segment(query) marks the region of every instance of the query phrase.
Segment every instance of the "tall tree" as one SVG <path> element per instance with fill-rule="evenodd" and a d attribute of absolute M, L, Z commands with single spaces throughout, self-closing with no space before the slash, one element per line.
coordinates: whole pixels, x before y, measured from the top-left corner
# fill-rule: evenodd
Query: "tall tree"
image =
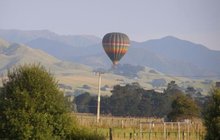
<path fill-rule="evenodd" d="M 0 138 L 13 139 L 62 139 L 66 137 L 66 135 L 71 133 L 71 127 L 70 123 L 72 119 L 67 115 L 69 108 L 67 103 L 64 98 L 63 93 L 59 91 L 57 83 L 52 75 L 47 72 L 42 66 L 38 65 L 32 65 L 30 66 L 26 65 L 24 66 L 18 67 L 8 72 L 8 79 L 3 82 L 3 88 L 0 97 L 0 134 Z"/>
<path fill-rule="evenodd" d="M 20 140 L 35 139 L 42 139 L 40 140 L 49 139 L 65 139 L 69 138 L 74 139 L 78 138 L 78 139 L 89 136 L 78 135 L 79 130 L 76 126 L 74 119 L 69 115 L 70 108 L 64 97 L 62 92 L 59 90 L 57 82 L 51 74 L 47 72 L 45 68 L 39 65 L 33 65 L 26 65 L 18 67 L 8 72 L 8 79 L 3 82 L 3 87 L 0 93 L 0 139 L 16 139 Z"/>
<path fill-rule="evenodd" d="M 212 95 L 207 108 L 204 114 L 205 123 L 206 129 L 207 127 L 206 140 L 219 140 L 220 138 L 220 89 L 218 88 L 216 88 L 211 91 Z"/>

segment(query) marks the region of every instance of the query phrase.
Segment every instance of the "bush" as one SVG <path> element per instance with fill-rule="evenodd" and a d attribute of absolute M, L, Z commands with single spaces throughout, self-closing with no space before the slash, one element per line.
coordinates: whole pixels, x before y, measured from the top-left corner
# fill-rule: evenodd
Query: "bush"
<path fill-rule="evenodd" d="M 33 139 L 75 139 L 76 136 L 79 139 L 84 138 L 89 139 L 95 136 L 94 135 L 85 133 L 85 136 L 82 134 L 77 135 L 77 133 L 80 129 L 78 128 L 75 120 L 70 114 L 70 105 L 65 99 L 63 93 L 59 90 L 58 85 L 55 79 L 51 74 L 47 72 L 45 68 L 39 65 L 32 64 L 34 65 L 26 65 L 18 67 L 7 73 L 8 79 L 3 81 L 3 87 L 0 93 L 0 139 L 16 139 L 20 140 Z"/>

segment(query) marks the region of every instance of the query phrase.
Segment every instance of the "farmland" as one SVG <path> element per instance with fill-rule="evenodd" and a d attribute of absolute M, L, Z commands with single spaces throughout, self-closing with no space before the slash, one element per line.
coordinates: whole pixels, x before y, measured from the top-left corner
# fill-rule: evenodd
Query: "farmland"
<path fill-rule="evenodd" d="M 80 125 L 84 127 L 87 127 L 91 129 L 96 133 L 104 135 L 106 138 L 110 138 L 111 135 L 113 140 L 125 140 L 129 139 L 140 140 L 159 140 L 163 139 L 168 140 L 200 140 L 204 139 L 205 132 L 205 128 L 200 120 L 196 120 L 192 122 L 163 122 L 163 118 L 142 118 L 124 117 L 102 116 L 101 117 L 99 121 L 99 123 L 97 123 L 96 116 L 91 114 L 76 114 L 76 116 Z"/>
<path fill-rule="evenodd" d="M 136 79 L 127 77 L 122 75 L 118 75 L 113 73 L 106 73 L 102 75 L 102 87 L 107 86 L 111 89 L 116 85 L 121 84 L 119 85 L 124 85 L 130 83 L 136 82 L 140 84 L 143 88 L 148 90 L 151 89 L 162 91 L 166 88 L 167 84 L 171 81 L 175 81 L 181 88 L 185 89 L 190 86 L 194 87 L 194 88 L 199 90 L 203 95 L 207 95 L 212 85 L 214 85 L 215 81 L 216 80 L 214 80 L 207 84 L 203 84 L 205 80 L 199 79 L 190 79 L 188 78 L 171 76 L 160 73 L 154 74 L 148 72 L 151 70 L 146 68 L 145 70 L 138 73 L 138 77 Z M 96 96 L 98 89 L 97 90 L 98 84 L 98 78 L 93 71 L 77 71 L 77 72 L 74 70 L 75 73 L 59 73 L 55 75 L 57 80 L 61 83 L 67 85 L 71 86 L 74 90 L 68 91 L 73 93 L 77 90 L 81 90 L 81 93 L 86 92 L 88 92 Z M 151 83 L 155 80 L 162 79 L 166 82 L 163 86 L 154 87 Z M 111 90 L 102 90 L 102 95 L 111 95 Z M 85 84 L 86 85 L 90 88 L 88 89 L 82 88 Z M 65 89 L 64 88 L 65 92 L 69 90 Z"/>

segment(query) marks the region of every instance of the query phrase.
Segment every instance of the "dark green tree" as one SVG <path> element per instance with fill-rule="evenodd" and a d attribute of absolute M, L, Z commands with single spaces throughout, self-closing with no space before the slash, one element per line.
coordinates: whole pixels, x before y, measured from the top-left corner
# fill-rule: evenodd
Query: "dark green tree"
<path fill-rule="evenodd" d="M 152 115 L 152 111 L 153 111 L 151 103 L 151 94 L 143 94 L 140 102 L 138 106 L 139 111 L 140 109 L 140 115 L 139 113 L 140 116 L 151 117 Z"/>
<path fill-rule="evenodd" d="M 92 98 L 88 92 L 78 95 L 75 99 L 75 102 L 77 106 L 77 110 L 78 112 L 89 113 L 90 112 L 89 109 L 89 102 L 90 102 Z"/>
<path fill-rule="evenodd" d="M 186 119 L 192 119 L 198 117 L 199 117 L 200 113 L 199 109 L 197 105 L 192 99 L 192 98 L 189 97 L 183 94 L 177 94 L 175 98 L 172 103 L 172 108 L 171 112 L 167 116 L 170 121 L 178 121 Z"/>
<path fill-rule="evenodd" d="M 186 104 L 182 104 L 184 111 L 183 113 L 187 113 L 186 111 L 191 109 L 191 104 L 192 102 L 192 108 L 194 105 L 197 111 L 197 106 L 194 102 L 190 97 L 185 97 L 184 93 L 180 89 L 178 85 L 173 81 L 169 83 L 168 87 L 165 91 L 165 93 L 159 93 L 153 90 L 146 90 L 144 89 L 137 83 L 128 84 L 124 86 L 118 85 L 114 86 L 111 97 L 105 96 L 101 97 L 101 113 L 104 114 L 110 114 L 116 116 L 128 116 L 151 117 L 166 117 L 172 109 L 172 103 L 174 99 L 179 102 L 181 100 L 179 99 L 175 99 L 180 96 L 184 96 L 184 103 L 186 99 Z M 78 111 L 83 113 L 86 109 L 90 113 L 96 113 L 97 109 L 97 96 L 92 96 L 88 94 L 82 94 L 75 98 L 76 99 L 76 103 L 79 107 L 83 107 Z M 188 115 L 186 114 L 180 114 L 183 116 L 188 117 L 194 114 L 188 111 Z M 187 108 L 188 100 L 190 100 L 189 104 L 190 106 L 188 107 Z M 173 106 L 173 110 L 176 109 L 174 104 Z M 201 102 L 204 101 L 202 98 Z M 180 105 L 177 107 L 180 107 L 181 105 L 177 104 Z M 80 105 L 83 104 L 85 105 Z"/>
<path fill-rule="evenodd" d="M 152 111 L 152 117 L 163 117 L 167 116 L 167 115 L 171 110 L 171 106 L 173 99 L 174 98 L 170 95 L 157 93 L 152 93 L 153 95 L 151 99 Z"/>
<path fill-rule="evenodd" d="M 32 64 L 34 65 L 26 65 L 15 68 L 11 71 L 8 71 L 7 80 L 3 80 L 3 87 L 0 93 L 0 139 L 16 139 L 20 140 L 37 139 L 43 140 L 46 139 L 69 139 L 67 138 L 75 139 L 80 136 L 75 132 L 79 131 L 73 118 L 70 114 L 70 105 L 65 99 L 62 92 L 59 90 L 57 82 L 51 74 L 47 72 L 45 68 L 39 65 Z M 82 137 L 84 135 L 79 135 Z"/>
<path fill-rule="evenodd" d="M 111 114 L 110 105 L 111 107 L 111 102 L 109 97 L 107 96 L 102 96 L 101 99 L 101 108 L 100 109 L 102 114 Z"/>
<path fill-rule="evenodd" d="M 138 105 L 141 99 L 141 92 L 144 91 L 141 87 L 140 89 L 140 85 L 136 83 L 132 83 L 134 84 L 128 84 L 125 86 L 121 86 L 119 85 L 115 86 L 113 90 L 112 91 L 112 96 L 110 97 L 111 109 L 112 115 L 119 116 L 138 116 L 136 115 L 140 114 L 140 110 L 138 109 Z"/>
<path fill-rule="evenodd" d="M 218 88 L 216 88 L 211 91 L 212 95 L 207 108 L 204 114 L 204 120 L 207 131 L 206 136 L 206 140 L 219 140 L 220 138 L 220 89 Z"/>

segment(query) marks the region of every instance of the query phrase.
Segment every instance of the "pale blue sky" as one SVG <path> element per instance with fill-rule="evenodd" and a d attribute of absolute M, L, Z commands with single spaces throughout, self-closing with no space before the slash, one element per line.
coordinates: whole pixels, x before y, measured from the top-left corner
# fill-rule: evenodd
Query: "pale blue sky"
<path fill-rule="evenodd" d="M 131 40 L 139 41 L 143 41 L 151 39 L 160 38 L 169 35 L 175 36 L 182 39 L 188 40 L 205 45 L 211 49 L 220 50 L 220 0 L 0 0 L 0 29 L 13 29 L 32 30 L 47 29 L 59 34 L 74 34 L 72 35 L 81 34 L 88 34 L 103 37 L 105 33 L 116 31 L 127 33 Z"/>

